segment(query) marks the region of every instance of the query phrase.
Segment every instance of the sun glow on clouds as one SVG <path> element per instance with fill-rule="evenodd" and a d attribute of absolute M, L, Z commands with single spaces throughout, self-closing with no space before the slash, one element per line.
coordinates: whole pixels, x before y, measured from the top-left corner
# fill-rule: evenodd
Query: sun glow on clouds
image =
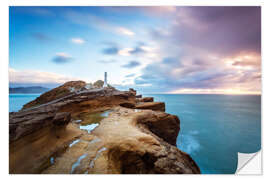
<path fill-rule="evenodd" d="M 250 91 L 241 89 L 233 88 L 229 88 L 225 89 L 183 89 L 175 90 L 167 93 L 172 94 L 223 94 L 238 95 L 242 94 L 253 95 L 260 95 L 261 93 L 261 91 Z"/>
<path fill-rule="evenodd" d="M 117 27 L 117 32 L 124 35 L 130 36 L 134 36 L 135 34 L 135 33 L 128 29 L 123 27 L 119 27 L 118 29 Z"/>
<path fill-rule="evenodd" d="M 249 53 L 241 55 L 240 55 L 225 59 L 224 62 L 225 60 L 226 65 L 232 68 L 238 69 L 241 70 L 249 70 L 256 69 L 260 70 L 261 68 L 261 60 L 260 55 L 256 54 L 247 54 Z"/>
<path fill-rule="evenodd" d="M 61 32 L 67 31 L 62 37 L 69 37 L 65 42 L 70 41 L 69 45 L 59 41 L 51 45 L 44 44 L 45 48 L 40 50 L 48 54 L 54 53 L 51 60 L 54 64 L 48 63 L 46 68 L 53 72 L 58 72 L 59 67 L 63 68 L 70 63 L 74 66 L 72 74 L 76 74 L 76 76 L 102 78 L 103 71 L 108 71 L 110 83 L 139 86 L 152 92 L 189 93 L 248 94 L 260 93 L 261 89 L 260 16 L 260 7 L 168 7 L 163 7 L 118 7 L 114 9 L 110 7 L 58 8 L 59 11 L 49 7 L 41 8 L 42 11 L 52 13 L 53 18 L 48 17 L 48 22 L 56 21 L 63 20 L 63 24 L 70 25 L 70 29 L 62 29 L 58 27 L 51 27 L 50 31 Z M 11 81 L 54 82 L 61 83 L 70 79 L 61 74 L 29 70 L 26 69 L 43 69 L 42 65 L 36 65 L 36 59 L 29 60 L 26 52 L 24 56 L 14 51 L 20 48 L 24 51 L 23 47 L 11 47 L 12 57 L 13 62 L 10 66 L 24 71 L 10 70 Z M 16 18 L 20 18 L 20 14 L 13 13 L 11 7 L 11 18 L 16 22 Z M 43 27 L 49 23 L 40 25 L 46 21 L 33 22 L 36 27 Z M 17 30 L 14 37 L 21 37 L 19 33 L 25 33 L 28 29 L 22 28 L 21 32 Z M 40 58 L 41 64 L 45 64 L 50 59 Z M 19 63 L 19 59 L 25 59 L 24 67 Z M 16 38 L 16 41 L 24 42 L 25 39 Z M 92 43 L 87 41 L 81 37 L 90 38 Z M 32 23 L 32 19 L 25 19 L 28 23 Z M 47 37 L 38 35 L 39 40 Z M 30 44 L 34 47 L 39 44 Z M 82 66 L 90 68 L 85 70 Z M 73 44 L 78 44 L 75 48 Z M 97 73 L 102 75 L 97 77 Z M 21 43 L 12 43 L 16 45 Z M 65 47 L 60 49 L 57 47 Z M 56 53 L 60 51 L 66 52 Z M 126 75 L 135 74 L 132 76 Z"/>
<path fill-rule="evenodd" d="M 131 55 L 130 52 L 131 50 L 132 52 L 133 48 L 124 48 L 120 50 L 119 50 L 118 54 L 122 56 L 130 56 Z"/>
<path fill-rule="evenodd" d="M 75 44 L 84 44 L 85 42 L 86 41 L 80 38 L 71 38 L 71 42 Z"/>

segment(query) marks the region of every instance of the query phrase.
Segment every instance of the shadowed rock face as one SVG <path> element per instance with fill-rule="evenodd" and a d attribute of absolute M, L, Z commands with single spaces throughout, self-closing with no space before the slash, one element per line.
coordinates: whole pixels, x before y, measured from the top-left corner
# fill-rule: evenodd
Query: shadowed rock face
<path fill-rule="evenodd" d="M 174 115 L 171 115 L 166 113 L 158 112 L 153 113 L 155 114 L 150 113 L 144 116 L 138 118 L 137 122 L 140 124 L 143 124 L 145 129 L 147 129 L 170 144 L 176 146 L 176 141 L 178 134 L 180 130 L 180 121 L 178 117 Z M 167 128 L 162 128 L 162 127 L 166 127 Z"/>
<path fill-rule="evenodd" d="M 154 98 L 152 97 L 146 97 L 142 98 L 138 98 L 137 101 L 138 102 L 153 102 L 154 100 Z"/>
<path fill-rule="evenodd" d="M 10 173 L 30 173 L 67 174 L 72 173 L 107 174 L 122 173 L 129 174 L 178 173 L 200 173 L 199 168 L 189 155 L 179 150 L 176 146 L 176 139 L 180 129 L 180 121 L 177 116 L 172 115 L 165 113 L 165 104 L 161 102 L 149 102 L 151 98 L 145 101 L 138 101 L 135 90 L 125 91 L 119 91 L 112 88 L 106 88 L 76 93 L 72 93 L 57 100 L 54 97 L 51 101 L 41 105 L 40 104 L 16 113 L 10 113 L 9 127 L 10 131 Z M 109 116 L 105 116 L 97 121 L 93 121 L 95 125 L 91 131 L 86 131 L 81 127 L 92 121 L 90 118 L 96 117 L 96 113 L 105 111 L 110 110 Z M 32 104 L 38 104 L 36 101 Z"/>

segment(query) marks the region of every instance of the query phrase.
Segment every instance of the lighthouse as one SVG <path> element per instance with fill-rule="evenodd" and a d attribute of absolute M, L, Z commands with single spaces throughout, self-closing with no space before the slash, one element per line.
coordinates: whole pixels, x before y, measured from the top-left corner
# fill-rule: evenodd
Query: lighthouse
<path fill-rule="evenodd" d="M 104 81 L 103 88 L 108 87 L 107 80 L 107 72 L 105 72 L 104 75 Z"/>

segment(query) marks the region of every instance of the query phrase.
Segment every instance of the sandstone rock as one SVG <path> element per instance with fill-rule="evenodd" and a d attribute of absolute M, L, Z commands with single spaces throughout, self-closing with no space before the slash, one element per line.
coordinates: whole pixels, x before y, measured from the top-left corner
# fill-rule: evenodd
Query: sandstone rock
<path fill-rule="evenodd" d="M 134 108 L 139 109 L 149 109 L 159 111 L 165 111 L 165 103 L 161 102 L 142 102 L 144 103 L 140 103 L 136 104 L 136 107 Z"/>
<path fill-rule="evenodd" d="M 136 98 L 142 98 L 142 95 L 136 95 Z"/>
<path fill-rule="evenodd" d="M 71 114 L 68 112 L 58 112 L 60 113 L 56 113 L 54 117 L 52 122 L 54 125 L 61 126 L 67 125 L 71 120 Z"/>
<path fill-rule="evenodd" d="M 124 103 L 119 104 L 120 106 L 128 108 L 134 108 L 135 107 L 135 103 L 126 102 Z"/>
<path fill-rule="evenodd" d="M 65 129 L 61 128 L 56 128 L 46 127 L 25 136 L 15 141 L 12 141 L 9 145 L 9 174 L 32 174 L 41 173 L 45 169 L 51 166 L 51 159 L 57 156 L 62 154 L 68 147 L 69 143 L 80 136 L 84 133 L 72 124 L 68 124 Z"/>
<path fill-rule="evenodd" d="M 62 85 L 47 92 L 43 94 L 34 100 L 24 105 L 22 109 L 26 109 L 34 106 L 46 103 L 51 101 L 68 95 L 72 93 L 70 90 L 70 88 L 74 88 L 74 90 L 79 90 L 85 87 L 86 83 L 82 81 L 71 81 Z"/>
<path fill-rule="evenodd" d="M 134 110 L 125 108 L 114 108 L 112 113 L 106 118 L 101 121 L 99 126 L 93 131 L 91 135 L 83 135 L 80 142 L 73 146 L 58 158 L 56 158 L 56 163 L 42 172 L 47 174 L 70 173 L 72 164 L 69 162 L 77 162 L 79 158 L 83 156 L 83 159 L 77 168 L 73 170 L 74 173 L 107 174 L 149 174 L 164 173 L 168 174 L 191 173 L 200 173 L 200 171 L 196 164 L 189 156 L 172 145 L 176 143 L 176 137 L 171 140 L 169 131 L 163 131 L 165 125 L 171 127 L 174 133 L 178 133 L 179 129 L 179 119 L 175 116 L 162 112 L 158 112 L 150 110 L 144 110 L 140 112 L 135 112 Z M 164 125 L 163 127 L 159 127 L 158 124 Z M 89 141 L 83 141 L 86 139 L 92 139 Z M 171 145 L 167 142 L 168 138 Z M 88 138 L 87 136 L 92 136 Z"/>
<path fill-rule="evenodd" d="M 178 134 L 180 130 L 180 121 L 177 116 L 161 112 L 156 112 L 154 115 L 152 112 L 147 115 L 145 115 L 141 117 L 139 116 L 137 120 L 139 124 L 140 123 L 143 124 L 147 127 L 145 128 L 148 129 L 155 134 L 164 140 L 172 145 L 176 146 L 176 141 Z"/>
<path fill-rule="evenodd" d="M 145 98 L 140 98 L 136 99 L 136 102 L 153 102 L 154 100 L 154 98 L 152 97 L 143 97 Z"/>
<path fill-rule="evenodd" d="M 34 107 L 27 108 L 15 113 L 10 113 L 9 127 L 10 139 L 10 152 L 9 156 L 10 160 L 9 168 L 11 173 L 58 173 L 63 174 L 76 173 L 105 174 L 124 173 L 128 174 L 141 173 L 145 174 L 160 173 L 200 173 L 200 170 L 196 164 L 189 155 L 176 148 L 176 140 L 180 127 L 180 121 L 177 116 L 172 115 L 165 113 L 165 104 L 161 102 L 141 102 L 136 104 L 136 91 L 132 89 L 129 91 L 119 91 L 113 88 L 105 88 L 101 89 L 69 94 L 58 99 L 52 98 L 53 100 L 49 102 L 45 101 L 33 101 Z M 80 123 L 75 123 L 76 117 L 90 117 L 91 113 L 101 112 L 109 109 L 113 111 L 110 114 L 99 122 L 91 132 L 89 132 L 79 129 Z M 143 101 L 150 101 L 154 99 L 148 98 Z M 76 144 L 71 146 L 74 140 L 76 140 Z M 53 163 L 50 162 L 53 157 Z M 71 123 L 71 119 L 75 120 Z M 46 102 L 42 104 L 38 103 Z"/>
<path fill-rule="evenodd" d="M 136 97 L 136 92 L 137 94 L 136 90 L 132 89 L 134 88 L 129 88 L 130 93 L 131 91 Z"/>

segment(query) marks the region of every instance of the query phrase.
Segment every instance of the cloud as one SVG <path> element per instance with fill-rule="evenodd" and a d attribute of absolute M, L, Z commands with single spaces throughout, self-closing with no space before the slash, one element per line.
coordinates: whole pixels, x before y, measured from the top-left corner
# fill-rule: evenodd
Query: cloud
<path fill-rule="evenodd" d="M 133 48 L 124 48 L 120 50 L 119 50 L 118 54 L 122 56 L 130 56 L 131 55 L 130 52 L 131 50 L 132 52 Z"/>
<path fill-rule="evenodd" d="M 46 72 L 34 70 L 16 70 L 12 68 L 9 68 L 9 82 L 15 84 L 13 83 L 20 84 L 61 84 L 67 82 L 67 81 L 78 80 L 77 78 L 69 77 L 59 74 L 50 72 Z"/>
<path fill-rule="evenodd" d="M 118 27 L 116 30 L 118 33 L 129 36 L 134 36 L 135 34 L 135 33 L 128 29 L 123 27 Z"/>
<path fill-rule="evenodd" d="M 119 51 L 118 47 L 114 46 L 116 47 L 111 46 L 113 47 L 104 48 L 102 51 L 103 54 L 108 55 L 117 55 Z"/>
<path fill-rule="evenodd" d="M 130 62 L 124 65 L 122 65 L 122 67 L 127 68 L 133 68 L 137 67 L 141 65 L 141 63 L 137 61 L 130 61 Z"/>
<path fill-rule="evenodd" d="M 138 47 L 135 48 L 128 52 L 131 54 L 142 54 L 146 52 L 143 48 L 138 46 Z"/>
<path fill-rule="evenodd" d="M 71 42 L 75 44 L 84 44 L 85 42 L 85 40 L 81 38 L 71 38 Z"/>
<path fill-rule="evenodd" d="M 108 64 L 118 62 L 116 60 L 112 59 L 110 60 L 102 60 L 98 61 L 99 63 Z"/>
<path fill-rule="evenodd" d="M 157 91 L 162 84 L 162 88 L 167 90 L 167 92 L 181 92 L 185 89 L 190 91 L 193 90 L 200 89 L 201 92 L 206 91 L 212 93 L 208 90 L 210 89 L 214 92 L 219 90 L 217 89 L 222 89 L 219 91 L 224 91 L 224 89 L 235 89 L 248 92 L 249 91 L 254 91 L 259 92 L 261 87 L 260 86 L 260 71 L 252 69 L 235 69 L 233 66 L 235 65 L 226 65 L 225 61 L 220 62 L 216 64 L 200 63 L 204 60 L 199 61 L 195 59 L 193 62 L 189 62 L 185 61 L 185 57 L 181 57 L 180 59 L 170 58 L 164 58 L 162 62 L 157 63 L 153 63 L 146 66 L 142 71 L 142 75 L 134 79 L 136 85 L 151 84 L 152 90 Z M 233 93 L 233 90 L 229 92 Z"/>
<path fill-rule="evenodd" d="M 240 52 L 241 51 L 255 51 L 259 53 L 261 48 L 261 24 L 260 7 L 179 7 L 175 16 L 171 21 L 174 22 L 169 28 L 162 31 L 157 29 L 153 31 L 152 36 L 155 38 L 167 39 L 172 44 L 178 46 L 188 46 L 196 48 L 205 49 L 225 56 Z M 164 33 L 165 30 L 169 33 Z"/>
<path fill-rule="evenodd" d="M 193 90 L 197 92 L 239 92 L 261 92 L 261 62 L 260 45 L 261 41 L 260 36 L 260 7 L 181 7 L 174 11 L 168 20 L 171 22 L 169 27 L 161 28 L 157 27 L 149 32 L 152 38 L 152 40 L 159 44 L 160 48 L 156 57 L 161 57 L 143 68 L 140 76 L 135 78 L 135 85 L 146 85 L 154 91 L 166 90 L 166 92 L 181 92 Z"/>
<path fill-rule="evenodd" d="M 141 42 L 139 44 L 133 48 L 120 48 L 118 47 L 120 46 L 115 43 L 109 42 L 105 42 L 107 43 L 102 43 L 108 46 L 102 50 L 102 53 L 108 55 L 119 55 L 123 56 L 140 55 L 145 55 L 147 53 L 151 53 L 153 50 L 153 48 L 144 45 L 146 44 Z"/>
<path fill-rule="evenodd" d="M 70 62 L 73 58 L 68 54 L 63 52 L 59 52 L 61 53 L 57 53 L 56 56 L 51 60 L 55 63 L 58 64 L 62 64 Z"/>

